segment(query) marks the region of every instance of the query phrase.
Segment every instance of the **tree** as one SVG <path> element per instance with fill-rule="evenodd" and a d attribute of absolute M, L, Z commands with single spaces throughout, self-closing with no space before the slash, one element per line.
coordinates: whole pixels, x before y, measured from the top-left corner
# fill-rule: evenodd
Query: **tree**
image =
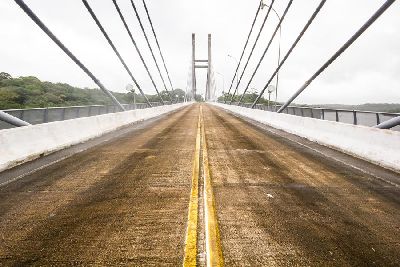
<path fill-rule="evenodd" d="M 12 76 L 9 74 L 5 72 L 1 72 L 0 75 L 0 80 L 5 80 L 8 79 L 6 80 L 12 79 Z"/>
<path fill-rule="evenodd" d="M 196 94 L 195 97 L 195 101 L 198 102 L 204 102 L 204 99 L 202 95 Z"/>
<path fill-rule="evenodd" d="M 99 89 L 92 89 L 86 88 L 82 89 L 63 83 L 56 83 L 41 81 L 37 78 L 32 76 L 13 78 L 8 73 L 1 73 L 0 86 L 0 109 L 23 108 L 34 108 L 45 107 L 68 106 L 95 105 L 113 105 L 110 99 Z M 112 92 L 115 97 L 122 103 L 132 103 L 133 96 L 132 93 L 124 93 Z M 176 89 L 171 92 L 174 103 L 176 99 L 177 94 L 179 99 L 183 101 L 185 93 L 182 89 Z M 146 95 L 150 102 L 159 102 L 160 98 L 157 94 L 151 95 Z M 145 103 L 145 98 L 140 94 L 136 94 L 136 99 L 137 103 Z M 164 90 L 162 93 L 164 101 L 169 101 L 169 96 Z"/>

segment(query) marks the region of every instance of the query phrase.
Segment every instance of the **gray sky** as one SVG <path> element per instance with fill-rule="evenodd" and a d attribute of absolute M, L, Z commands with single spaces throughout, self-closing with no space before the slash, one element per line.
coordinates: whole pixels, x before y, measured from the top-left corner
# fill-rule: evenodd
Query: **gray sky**
<path fill-rule="evenodd" d="M 167 0 L 147 0 L 160 43 L 175 87 L 185 89 L 191 54 L 191 32 L 197 33 L 197 49 L 199 58 L 207 58 L 207 33 L 213 34 L 213 68 L 225 76 L 225 87 L 229 86 L 236 65 L 226 54 L 231 54 L 239 58 L 258 4 L 258 0 Z M 296 103 L 331 103 L 354 104 L 369 102 L 400 103 L 400 4 L 397 0 L 388 11 L 338 60 L 323 74 L 297 99 Z M 80 87 L 95 87 L 94 83 L 45 35 L 13 1 L 1 0 L 0 5 L 0 70 L 15 76 L 33 75 L 43 80 L 68 83 Z M 321 12 L 281 71 L 278 101 L 284 101 L 308 79 L 382 4 L 385 0 L 328 0 Z M 42 20 L 91 71 L 111 90 L 123 92 L 130 79 L 80 0 L 57 1 L 45 0 L 25 0 Z M 88 0 L 146 93 L 155 92 L 110 0 L 104 1 Z M 284 55 L 318 4 L 320 0 L 295 0 L 282 27 L 281 49 Z M 118 0 L 119 4 L 152 71 L 160 89 L 161 83 L 134 14 L 129 0 Z M 267 81 L 277 62 L 278 41 L 271 47 L 251 86 L 259 90 Z M 277 19 L 271 15 L 242 82 L 242 90 L 276 26 Z M 205 71 L 200 70 L 198 77 L 199 90 L 203 92 L 205 85 Z M 282 15 L 288 0 L 276 0 L 275 9 Z M 139 8 L 150 37 L 150 29 L 140 0 L 134 0 Z M 217 84 L 222 92 L 222 78 L 218 75 Z M 263 18 L 267 12 L 265 8 L 260 14 Z M 262 24 L 259 18 L 256 30 Z"/>

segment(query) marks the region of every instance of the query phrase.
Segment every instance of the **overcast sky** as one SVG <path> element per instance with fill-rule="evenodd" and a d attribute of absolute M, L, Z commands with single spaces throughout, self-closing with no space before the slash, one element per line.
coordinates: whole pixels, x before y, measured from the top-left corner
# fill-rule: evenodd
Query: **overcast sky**
<path fill-rule="evenodd" d="M 227 54 L 239 57 L 260 0 L 147 0 L 148 5 L 171 76 L 175 88 L 186 88 L 191 52 L 191 32 L 196 33 L 198 58 L 207 58 L 207 33 L 212 33 L 213 68 L 225 76 L 225 88 L 229 86 L 236 64 Z M 400 2 L 396 1 L 388 11 L 347 51 L 295 101 L 308 104 L 327 103 L 356 104 L 363 103 L 400 103 Z M 75 86 L 95 88 L 95 84 L 46 36 L 12 0 L 0 0 L 0 71 L 8 72 L 14 77 L 31 75 L 47 81 L 68 83 Z M 328 0 L 321 12 L 281 71 L 278 101 L 284 101 L 308 79 L 384 2 L 384 0 Z M 126 85 L 132 82 L 86 10 L 81 0 L 25 0 L 30 7 L 55 34 L 110 90 L 123 92 Z M 151 83 L 110 0 L 88 0 L 146 93 L 155 93 Z M 295 0 L 282 26 L 281 48 L 284 55 L 321 0 Z M 161 83 L 134 14 L 129 0 L 118 0 L 120 6 L 147 61 L 160 88 Z M 251 86 L 259 91 L 267 81 L 277 63 L 278 38 L 271 47 Z M 251 73 L 276 26 L 277 17 L 271 16 L 261 37 L 253 58 L 243 78 L 243 84 L 247 83 Z M 205 70 L 198 70 L 198 90 L 205 91 Z M 148 22 L 145 15 L 141 0 L 134 0 L 138 7 L 146 28 L 151 36 Z M 282 14 L 289 0 L 276 0 L 274 6 L 277 12 Z M 263 9 L 256 28 L 257 32 L 267 11 Z M 218 92 L 222 92 L 222 76 L 217 76 Z"/>

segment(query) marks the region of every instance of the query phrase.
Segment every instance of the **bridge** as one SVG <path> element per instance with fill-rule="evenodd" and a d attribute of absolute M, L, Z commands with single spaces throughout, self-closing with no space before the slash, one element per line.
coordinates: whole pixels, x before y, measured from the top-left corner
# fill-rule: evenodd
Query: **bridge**
<path fill-rule="evenodd" d="M 400 266 L 400 114 L 396 113 L 350 110 L 294 105 L 293 101 L 363 34 L 395 1 L 386 1 L 366 22 L 286 103 L 260 104 L 265 91 L 271 92 L 271 84 L 326 2 L 321 1 L 294 43 L 284 56 L 258 96 L 250 102 L 244 102 L 244 96 L 291 6 L 290 0 L 257 67 L 240 95 L 239 88 L 252 53 L 244 64 L 244 54 L 254 29 L 253 23 L 228 91 L 219 96 L 212 54 L 213 38 L 208 34 L 208 58 L 196 58 L 196 34 L 192 34 L 192 49 L 185 99 L 174 99 L 172 81 L 146 3 L 142 1 L 162 60 L 157 60 L 135 5 L 131 2 L 158 71 L 151 71 L 146 60 L 139 56 L 160 102 L 151 102 L 87 1 L 82 2 L 141 95 L 145 103 L 123 104 L 100 81 L 52 32 L 23 0 L 14 0 L 42 31 L 114 102 L 112 106 L 102 105 L 27 109 L 11 109 L 0 111 L 0 266 L 288 266 Z M 142 54 L 117 2 L 113 0 L 118 15 L 138 54 Z M 208 71 L 203 101 L 197 101 L 201 91 L 196 73 L 203 70 Z M 261 31 L 271 11 L 274 1 L 268 6 L 261 1 L 257 9 L 256 20 L 262 9 L 267 12 Z M 165 93 L 158 89 L 160 80 Z M 239 65 L 245 65 L 241 74 Z"/>

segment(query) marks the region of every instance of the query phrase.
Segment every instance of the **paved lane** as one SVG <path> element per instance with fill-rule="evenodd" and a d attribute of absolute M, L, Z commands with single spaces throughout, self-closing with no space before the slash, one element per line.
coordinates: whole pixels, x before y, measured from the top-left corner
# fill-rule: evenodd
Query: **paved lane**
<path fill-rule="evenodd" d="M 203 110 L 209 159 L 221 237 L 222 247 L 226 266 L 400 266 L 400 189 L 364 173 L 341 164 L 278 136 L 262 130 L 215 107 L 205 106 Z"/>
<path fill-rule="evenodd" d="M 333 266 L 400 266 L 400 187 L 394 185 L 392 181 L 400 181 L 399 175 L 352 158 L 351 162 L 365 167 L 371 175 L 357 170 L 283 137 L 288 135 L 275 130 L 269 132 L 212 106 L 202 104 L 202 112 L 198 105 L 192 105 L 153 122 L 145 123 L 115 139 L 91 148 L 0 188 L 0 266 L 89 266 L 193 266 L 193 262 L 200 267 L 212 262 L 217 266 Z M 373 176 L 390 176 L 391 183 Z M 314 149 L 328 150 L 314 144 Z"/>
<path fill-rule="evenodd" d="M 177 266 L 182 264 L 183 258 L 189 196 L 198 117 L 198 107 L 191 106 L 163 118 L 144 128 L 118 139 L 85 151 L 35 173 L 29 176 L 0 188 L 0 265 L 33 265 L 37 266 L 50 265 L 97 265 L 125 265 L 130 266 L 147 265 L 158 266 L 162 265 Z"/>

